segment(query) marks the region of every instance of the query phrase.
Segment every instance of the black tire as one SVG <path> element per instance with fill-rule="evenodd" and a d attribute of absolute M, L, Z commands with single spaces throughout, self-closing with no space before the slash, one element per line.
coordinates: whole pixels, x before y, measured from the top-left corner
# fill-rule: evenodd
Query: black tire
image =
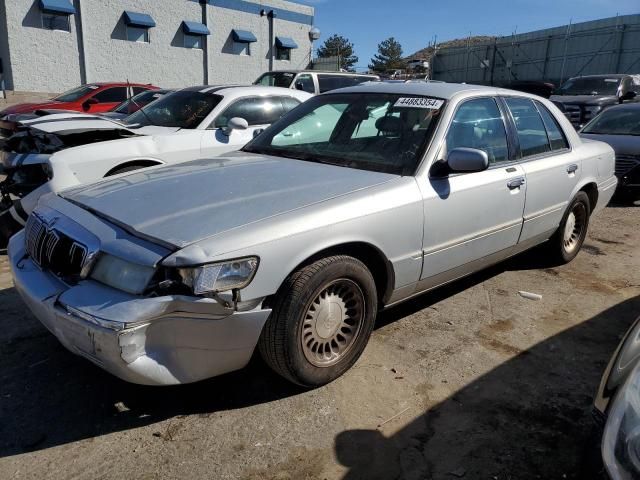
<path fill-rule="evenodd" d="M 107 173 L 105 176 L 106 177 L 117 175 L 124 173 L 133 171 L 148 167 L 145 165 L 131 165 L 123 167 L 117 168 Z"/>
<path fill-rule="evenodd" d="M 263 329 L 258 345 L 262 358 L 275 371 L 292 382 L 305 387 L 312 388 L 327 384 L 339 377 L 355 363 L 365 348 L 374 326 L 377 310 L 377 292 L 372 274 L 363 263 L 353 257 L 338 255 L 319 260 L 296 271 L 286 279 L 276 296 L 272 312 Z M 313 336 L 321 341 L 314 353 L 313 348 L 317 343 Z M 342 303 L 336 310 L 336 297 Z M 344 352 L 334 354 L 333 348 Z M 354 326 L 346 325 L 347 321 L 353 322 Z M 328 337 L 323 337 L 319 332 L 326 333 Z M 328 362 L 324 366 L 317 362 Z M 343 319 L 336 323 L 336 317 Z"/>
<path fill-rule="evenodd" d="M 590 201 L 588 196 L 585 192 L 581 191 L 576 194 L 563 216 L 562 220 L 558 229 L 550 239 L 548 243 L 548 248 L 555 261 L 559 264 L 566 264 L 573 260 L 579 252 L 585 240 L 588 229 L 591 210 Z M 574 220 L 578 219 L 574 225 L 580 224 L 580 230 L 573 233 L 569 242 L 565 237 L 565 231 L 568 222 L 572 214 Z"/>

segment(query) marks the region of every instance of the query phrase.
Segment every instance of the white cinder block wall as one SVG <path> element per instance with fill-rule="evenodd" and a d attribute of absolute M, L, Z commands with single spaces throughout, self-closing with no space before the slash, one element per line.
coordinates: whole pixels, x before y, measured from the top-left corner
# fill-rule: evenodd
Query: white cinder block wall
<path fill-rule="evenodd" d="M 308 6 L 281 0 L 210 0 L 204 5 L 197 0 L 73 0 L 77 13 L 71 16 L 71 32 L 52 31 L 41 28 L 41 13 L 38 0 L 0 0 L 0 56 L 4 64 L 6 89 L 19 91 L 60 92 L 83 83 L 126 80 L 168 87 L 179 87 L 202 84 L 250 83 L 270 67 L 270 55 L 275 55 L 275 36 L 291 37 L 300 47 L 292 51 L 290 62 L 272 60 L 273 69 L 303 69 L 308 65 L 311 45 L 308 34 L 313 21 L 314 9 Z M 123 14 L 125 10 L 150 14 L 157 26 L 150 29 L 150 43 L 127 42 Z M 204 50 L 184 48 L 182 20 L 203 23 L 203 7 L 207 25 L 211 33 L 206 39 L 207 46 Z M 259 40 L 251 44 L 250 56 L 239 55 L 233 52 L 232 29 L 250 30 Z M 277 13 L 273 19 L 260 15 L 260 10 Z M 269 35 L 271 22 L 273 26 L 272 40 Z"/>

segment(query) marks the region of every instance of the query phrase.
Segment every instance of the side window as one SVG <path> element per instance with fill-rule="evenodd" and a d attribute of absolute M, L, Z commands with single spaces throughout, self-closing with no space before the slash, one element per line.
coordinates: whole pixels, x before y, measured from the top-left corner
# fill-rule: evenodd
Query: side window
<path fill-rule="evenodd" d="M 460 106 L 455 114 L 446 137 L 446 148 L 447 152 L 453 149 L 462 147 L 479 149 L 487 153 L 490 164 L 508 161 L 508 150 L 507 137 L 503 118 L 495 100 L 491 98 L 481 98 L 467 101 Z"/>
<path fill-rule="evenodd" d="M 133 94 L 134 96 L 146 91 L 150 89 L 148 89 L 143 87 L 133 86 L 135 87 L 132 87 Z"/>
<path fill-rule="evenodd" d="M 351 77 L 338 75 L 334 75 L 318 74 L 319 91 L 322 93 L 332 90 L 345 87 L 354 85 L 354 83 L 351 79 Z"/>
<path fill-rule="evenodd" d="M 543 153 L 550 151 L 549 141 L 545 127 L 541 117 L 532 100 L 524 98 L 516 98 L 513 97 L 504 99 L 514 119 L 519 140 L 521 154 L 523 158 Z"/>
<path fill-rule="evenodd" d="M 536 101 L 535 103 L 542 118 L 546 129 L 551 148 L 552 151 L 565 149 L 569 148 L 566 138 L 558 122 L 547 108 L 539 102 Z"/>
<path fill-rule="evenodd" d="M 309 93 L 315 93 L 315 88 L 313 78 L 310 74 L 300 74 L 295 81 L 295 88 Z"/>
<path fill-rule="evenodd" d="M 231 105 L 221 114 L 217 118 L 214 123 L 214 128 L 221 128 L 225 127 L 230 119 L 236 117 L 244 118 L 250 126 L 271 124 L 284 114 L 282 103 L 278 98 L 262 98 L 256 97 L 242 99 L 237 101 Z"/>
<path fill-rule="evenodd" d="M 127 87 L 112 87 L 104 90 L 98 93 L 93 97 L 100 103 L 119 103 L 127 99 Z"/>

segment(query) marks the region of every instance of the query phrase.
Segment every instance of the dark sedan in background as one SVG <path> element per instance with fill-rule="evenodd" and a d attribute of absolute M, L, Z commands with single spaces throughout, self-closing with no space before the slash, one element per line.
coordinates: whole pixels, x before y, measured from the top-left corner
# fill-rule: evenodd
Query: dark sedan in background
<path fill-rule="evenodd" d="M 640 198 L 640 103 L 617 105 L 609 108 L 603 112 L 586 125 L 580 132 L 581 137 L 593 139 L 608 143 L 614 149 L 616 156 L 615 172 L 619 180 L 617 194 L 622 197 L 633 200 Z"/>

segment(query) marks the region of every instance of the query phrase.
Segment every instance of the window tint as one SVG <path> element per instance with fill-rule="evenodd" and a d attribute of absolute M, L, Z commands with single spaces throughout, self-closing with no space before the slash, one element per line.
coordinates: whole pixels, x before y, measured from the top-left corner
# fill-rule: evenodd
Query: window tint
<path fill-rule="evenodd" d="M 127 99 L 127 87 L 114 87 L 102 91 L 93 96 L 99 103 L 108 103 L 115 102 L 119 103 Z"/>
<path fill-rule="evenodd" d="M 543 120 L 551 147 L 551 150 L 559 150 L 568 148 L 568 143 L 564 135 L 560 126 L 555 118 L 547 108 L 539 102 L 535 102 L 538 109 Z"/>
<path fill-rule="evenodd" d="M 310 93 L 315 93 L 315 88 L 313 78 L 310 74 L 300 74 L 295 81 L 295 85 L 296 89 L 304 91 Z"/>
<path fill-rule="evenodd" d="M 527 157 L 550 151 L 549 141 L 545 127 L 541 117 L 532 100 L 524 98 L 506 98 L 505 100 L 515 122 L 519 140 L 521 153 L 522 158 Z"/>
<path fill-rule="evenodd" d="M 478 149 L 487 153 L 490 164 L 508 161 L 508 148 L 506 132 L 501 113 L 494 99 L 488 98 L 465 101 L 456 112 L 446 137 L 446 148 L 448 152 L 455 148 L 465 147 Z"/>
<path fill-rule="evenodd" d="M 282 103 L 278 97 L 270 98 L 260 98 L 256 97 L 242 99 L 237 101 L 227 108 L 222 114 L 218 116 L 214 123 L 215 128 L 226 127 L 230 118 L 239 117 L 245 119 L 250 126 L 261 125 L 265 125 L 273 123 L 283 115 L 284 111 Z"/>
<path fill-rule="evenodd" d="M 149 91 L 149 89 L 143 87 L 135 86 L 133 87 L 132 88 L 133 94 L 134 96 L 140 94 L 140 93 Z"/>

